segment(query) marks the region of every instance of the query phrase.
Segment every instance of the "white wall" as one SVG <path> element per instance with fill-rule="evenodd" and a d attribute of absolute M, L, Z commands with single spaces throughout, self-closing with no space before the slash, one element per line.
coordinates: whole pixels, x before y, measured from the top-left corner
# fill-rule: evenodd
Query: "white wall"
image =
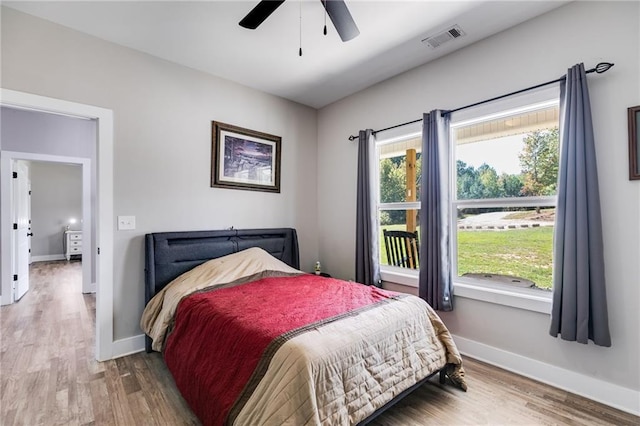
<path fill-rule="evenodd" d="M 114 215 L 136 215 L 137 230 L 114 232 L 114 339 L 122 339 L 140 334 L 139 321 L 144 304 L 143 235 L 150 232 L 220 229 L 232 226 L 239 228 L 270 227 L 293 227 L 298 230 L 302 268 L 310 270 L 317 256 L 316 170 L 316 110 L 88 36 L 63 27 L 7 8 L 2 8 L 2 87 L 107 108 L 114 111 Z M 280 194 L 210 188 L 211 120 L 219 121 L 282 136 L 282 178 Z"/>
<path fill-rule="evenodd" d="M 88 120 L 41 112 L 24 110 L 6 107 L 0 107 L 0 118 L 2 125 L 0 129 L 3 150 L 72 157 L 95 159 L 96 151 L 96 121 Z"/>
<path fill-rule="evenodd" d="M 31 241 L 31 252 L 32 258 L 58 256 L 64 255 L 63 241 L 64 237 L 64 230 L 68 223 L 70 218 L 75 218 L 77 223 L 70 227 L 74 230 L 80 230 L 82 226 L 81 222 L 82 216 L 82 167 L 78 165 L 59 164 L 33 161 L 30 165 L 31 181 L 31 226 L 33 234 Z"/>
<path fill-rule="evenodd" d="M 428 64 L 362 91 L 320 110 L 318 117 L 318 206 L 320 257 L 324 268 L 335 276 L 350 278 L 354 277 L 356 174 L 357 142 L 348 142 L 347 137 L 364 128 L 378 129 L 420 118 L 422 114 L 436 108 L 451 109 L 560 77 L 572 65 L 581 62 L 590 67 L 601 61 L 613 62 L 616 66 L 604 75 L 590 75 L 589 80 L 600 181 L 610 324 L 613 346 L 609 348 L 567 342 L 548 336 L 549 315 L 456 297 L 454 311 L 441 316 L 455 335 L 524 357 L 637 391 L 640 386 L 640 182 L 628 180 L 627 124 L 626 108 L 640 104 L 640 2 L 575 2 Z"/>

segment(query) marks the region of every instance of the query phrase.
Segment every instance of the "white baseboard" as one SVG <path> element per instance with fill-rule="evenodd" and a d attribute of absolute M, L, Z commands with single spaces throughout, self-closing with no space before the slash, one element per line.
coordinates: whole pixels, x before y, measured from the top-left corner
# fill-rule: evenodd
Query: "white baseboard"
<path fill-rule="evenodd" d="M 460 353 L 467 356 L 561 389 L 590 399 L 626 412 L 636 415 L 640 415 L 640 391 L 638 391 L 607 382 L 513 353 L 458 336 L 453 336 Z"/>
<path fill-rule="evenodd" d="M 117 340 L 112 343 L 112 359 L 113 359 L 140 352 L 145 350 L 145 335 L 144 334 L 126 338 Z"/>
<path fill-rule="evenodd" d="M 97 283 L 93 282 L 92 282 L 90 286 L 87 290 L 88 291 L 84 291 L 84 287 L 83 289 L 83 293 L 85 294 L 89 294 L 96 293 L 97 289 Z"/>
<path fill-rule="evenodd" d="M 593 400 L 626 412 L 636 415 L 640 415 L 640 392 L 542 362 L 458 336 L 453 337 L 461 354 L 538 381 Z M 145 351 L 145 335 L 141 334 L 133 337 L 113 341 L 112 348 L 113 359 L 139 352 Z"/>
<path fill-rule="evenodd" d="M 64 254 L 56 254 L 52 255 L 48 255 L 32 256 L 31 257 L 32 262 L 54 261 L 61 260 L 66 260 L 66 258 Z"/>

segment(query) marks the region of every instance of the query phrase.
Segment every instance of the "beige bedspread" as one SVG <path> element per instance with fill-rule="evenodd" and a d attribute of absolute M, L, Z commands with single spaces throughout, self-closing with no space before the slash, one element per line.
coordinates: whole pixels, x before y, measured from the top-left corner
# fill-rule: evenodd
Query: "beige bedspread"
<path fill-rule="evenodd" d="M 431 374 L 447 366 L 448 375 L 456 385 L 466 390 L 461 358 L 448 330 L 434 311 L 426 302 L 416 296 L 407 296 L 395 301 L 313 329 L 289 340 L 280 347 L 272 358 L 266 373 L 245 405 L 231 417 L 234 425 L 353 425 L 363 420 L 404 390 Z M 204 288 L 227 283 L 268 270 L 286 273 L 300 273 L 261 250 L 255 248 L 210 261 L 180 276 L 152 299 L 145 310 L 141 322 L 142 329 L 153 338 L 153 350 L 161 350 L 168 327 L 172 320 L 179 302 L 184 296 Z"/>
<path fill-rule="evenodd" d="M 300 335 L 286 342 L 275 354 L 265 375 L 247 403 L 234 421 L 235 425 L 355 425 L 369 416 L 404 390 L 450 363 L 452 380 L 464 376 L 461 364 L 462 360 L 447 329 L 432 309 L 421 299 L 410 296 L 326 325 Z M 457 385 L 466 389 L 463 378 Z"/>

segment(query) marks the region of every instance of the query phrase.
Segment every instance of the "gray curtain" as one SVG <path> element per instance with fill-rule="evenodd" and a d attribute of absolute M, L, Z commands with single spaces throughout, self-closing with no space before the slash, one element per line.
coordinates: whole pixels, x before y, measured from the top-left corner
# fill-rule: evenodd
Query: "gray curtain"
<path fill-rule="evenodd" d="M 378 239 L 376 235 L 378 228 L 376 179 L 372 174 L 374 169 L 375 138 L 371 129 L 359 131 L 357 186 L 357 206 L 356 229 L 356 268 L 355 281 L 363 284 L 380 286 L 379 258 Z"/>
<path fill-rule="evenodd" d="M 419 296 L 428 302 L 435 310 L 448 311 L 453 310 L 452 297 L 452 281 L 449 245 L 450 233 L 450 171 L 449 116 L 443 117 L 440 110 L 435 110 L 423 115 L 422 154 L 422 183 L 420 191 L 421 208 L 420 213 L 420 245 Z"/>
<path fill-rule="evenodd" d="M 608 324 L 600 205 L 593 130 L 586 73 L 582 63 L 569 69 L 565 81 L 561 82 L 560 109 L 560 142 L 561 146 L 554 244 L 553 299 L 550 334 L 556 338 L 559 334 L 562 339 L 586 344 L 589 338 L 599 346 L 612 346 Z"/>

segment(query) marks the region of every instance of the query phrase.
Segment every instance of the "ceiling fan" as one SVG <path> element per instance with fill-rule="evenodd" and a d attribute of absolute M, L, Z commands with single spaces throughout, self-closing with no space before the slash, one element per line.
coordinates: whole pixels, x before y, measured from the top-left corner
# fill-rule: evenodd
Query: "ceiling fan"
<path fill-rule="evenodd" d="M 359 31 L 344 1 L 342 0 L 320 0 L 343 42 L 349 41 L 359 35 Z M 239 25 L 248 29 L 255 29 L 265 21 L 285 0 L 262 0 L 240 21 Z"/>

